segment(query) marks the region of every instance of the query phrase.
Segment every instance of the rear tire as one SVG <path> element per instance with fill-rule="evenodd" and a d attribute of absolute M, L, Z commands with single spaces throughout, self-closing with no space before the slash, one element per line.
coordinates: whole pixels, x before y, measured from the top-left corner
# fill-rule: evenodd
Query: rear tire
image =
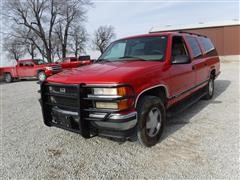
<path fill-rule="evenodd" d="M 203 99 L 208 100 L 212 99 L 212 98 L 214 94 L 214 78 L 215 77 L 211 76 L 206 87 L 205 88 L 206 95 L 203 97 Z"/>
<path fill-rule="evenodd" d="M 140 100 L 137 107 L 138 115 L 138 126 L 137 133 L 138 141 L 144 146 L 149 147 L 153 146 L 158 143 L 163 132 L 163 130 L 166 124 L 166 115 L 165 106 L 164 106 L 162 101 L 159 97 L 153 96 L 145 96 L 140 99 Z"/>
<path fill-rule="evenodd" d="M 11 74 L 10 73 L 6 73 L 4 76 L 4 81 L 7 83 L 9 83 L 13 81 L 13 78 Z"/>
<path fill-rule="evenodd" d="M 38 71 L 37 77 L 40 82 L 44 81 L 46 79 L 46 75 L 44 71 L 40 71 L 39 73 Z"/>

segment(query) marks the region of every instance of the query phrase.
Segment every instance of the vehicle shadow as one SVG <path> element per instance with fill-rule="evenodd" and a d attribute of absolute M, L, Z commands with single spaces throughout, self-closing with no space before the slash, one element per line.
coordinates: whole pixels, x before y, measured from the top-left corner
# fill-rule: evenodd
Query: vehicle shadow
<path fill-rule="evenodd" d="M 231 83 L 229 80 L 215 80 L 215 92 L 213 98 L 210 100 L 201 100 L 191 106 L 190 108 L 175 116 L 167 119 L 166 127 L 162 139 L 161 137 L 161 141 L 165 139 L 170 135 L 174 133 L 183 127 L 190 122 L 190 119 L 205 108 L 210 104 L 215 104 L 224 103 L 221 101 L 216 100 L 218 96 L 219 96 L 228 88 Z"/>

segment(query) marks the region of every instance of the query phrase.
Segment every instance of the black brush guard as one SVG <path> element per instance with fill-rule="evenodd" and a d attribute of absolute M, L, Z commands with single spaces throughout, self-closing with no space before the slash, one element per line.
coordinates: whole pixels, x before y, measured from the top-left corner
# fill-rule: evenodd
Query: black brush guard
<path fill-rule="evenodd" d="M 96 99 L 87 97 L 88 94 L 92 94 L 92 87 L 113 88 L 127 86 L 133 89 L 128 85 L 124 84 L 120 84 L 108 86 L 104 85 L 94 85 L 76 84 L 72 85 L 64 84 L 55 84 L 43 82 L 40 86 L 42 88 L 40 89 L 41 97 L 40 101 L 42 108 L 42 112 L 45 125 L 58 127 L 70 131 L 81 134 L 85 138 L 90 138 L 98 134 L 98 130 L 90 124 L 90 121 L 102 121 L 106 120 L 108 116 L 112 113 L 117 113 L 131 109 L 121 110 L 123 111 L 104 109 L 98 109 L 94 108 L 93 103 Z M 92 112 L 98 112 L 107 113 L 104 119 L 90 118 L 88 114 Z M 117 101 L 125 99 L 134 98 L 134 96 L 125 96 L 125 97 L 109 99 L 101 99 L 101 101 L 117 102 Z M 62 101 L 55 103 L 51 101 L 51 97 L 57 98 Z M 50 92 L 49 87 L 57 89 L 57 91 Z M 67 112 L 72 112 L 67 115 L 66 116 Z"/>

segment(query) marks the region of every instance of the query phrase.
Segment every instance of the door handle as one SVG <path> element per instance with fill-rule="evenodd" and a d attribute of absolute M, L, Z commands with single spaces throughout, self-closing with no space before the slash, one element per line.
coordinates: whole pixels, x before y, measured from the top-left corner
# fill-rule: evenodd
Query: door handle
<path fill-rule="evenodd" d="M 192 70 L 195 70 L 196 68 L 194 64 L 192 67 Z"/>

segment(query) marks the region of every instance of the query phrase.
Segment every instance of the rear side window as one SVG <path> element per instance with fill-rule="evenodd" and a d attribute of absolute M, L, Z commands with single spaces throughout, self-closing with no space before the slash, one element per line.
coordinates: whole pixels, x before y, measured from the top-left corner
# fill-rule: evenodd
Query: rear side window
<path fill-rule="evenodd" d="M 77 61 L 77 58 L 70 58 L 70 62 L 72 62 Z"/>
<path fill-rule="evenodd" d="M 27 66 L 34 66 L 33 62 L 31 61 L 26 61 L 25 64 Z"/>
<path fill-rule="evenodd" d="M 204 53 L 207 53 L 215 49 L 215 48 L 210 39 L 209 38 L 201 37 L 200 36 L 199 40 L 202 45 L 204 49 Z"/>
<path fill-rule="evenodd" d="M 198 43 L 196 38 L 191 36 L 187 36 L 187 40 L 189 45 L 192 50 L 193 56 L 195 58 L 200 57 L 202 55 L 201 50 Z"/>

